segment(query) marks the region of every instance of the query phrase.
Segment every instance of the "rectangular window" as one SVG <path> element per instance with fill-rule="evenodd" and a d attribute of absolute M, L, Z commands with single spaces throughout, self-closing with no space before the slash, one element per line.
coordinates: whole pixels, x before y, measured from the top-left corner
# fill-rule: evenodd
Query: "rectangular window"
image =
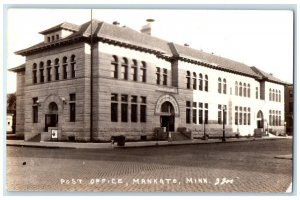
<path fill-rule="evenodd" d="M 51 68 L 49 66 L 47 69 L 47 81 L 51 81 Z"/>
<path fill-rule="evenodd" d="M 191 123 L 191 111 L 190 108 L 191 110 L 190 105 L 191 107 L 191 102 L 190 101 L 186 101 L 186 123 L 189 124 Z"/>
<path fill-rule="evenodd" d="M 76 100 L 76 96 L 75 94 L 71 94 L 69 95 L 70 99 L 69 105 L 70 107 L 70 122 L 75 122 L 76 118 L 76 106 L 75 102 Z"/>
<path fill-rule="evenodd" d="M 218 124 L 222 124 L 222 105 L 219 104 L 218 107 Z"/>
<path fill-rule="evenodd" d="M 256 87 L 256 99 L 258 99 L 258 87 Z"/>
<path fill-rule="evenodd" d="M 244 109 L 244 125 L 247 125 L 247 111 L 245 106 Z"/>
<path fill-rule="evenodd" d="M 128 122 L 128 95 L 121 95 L 121 103 L 122 101 L 121 106 L 121 122 Z"/>
<path fill-rule="evenodd" d="M 205 112 L 204 123 L 207 124 L 208 124 L 208 103 L 205 103 Z"/>
<path fill-rule="evenodd" d="M 193 108 L 192 119 L 194 124 L 197 124 L 197 103 L 195 102 L 193 102 Z"/>
<path fill-rule="evenodd" d="M 59 66 L 55 66 L 55 79 L 58 80 L 59 80 Z"/>
<path fill-rule="evenodd" d="M 147 101 L 146 103 L 146 97 L 141 96 L 141 100 L 140 111 L 140 122 L 146 122 L 146 113 L 147 115 L 146 111 L 146 107 L 147 109 L 146 105 Z"/>
<path fill-rule="evenodd" d="M 164 68 L 163 71 L 163 85 L 167 85 L 167 69 Z"/>
<path fill-rule="evenodd" d="M 128 66 L 126 65 L 122 65 L 121 70 L 121 76 L 124 80 L 128 80 Z"/>
<path fill-rule="evenodd" d="M 248 110 L 248 119 L 247 117 L 248 121 L 248 125 L 252 124 L 251 123 L 251 111 L 249 107 Z"/>
<path fill-rule="evenodd" d="M 140 77 L 141 75 L 141 80 L 142 82 L 146 82 L 146 63 L 144 62 L 142 62 L 141 73 Z"/>
<path fill-rule="evenodd" d="M 137 122 L 137 113 L 138 115 L 137 110 L 137 96 L 131 96 L 131 122 Z"/>
<path fill-rule="evenodd" d="M 156 84 L 160 85 L 160 68 L 158 67 L 156 67 Z"/>
<path fill-rule="evenodd" d="M 199 103 L 199 114 L 198 119 L 199 117 L 199 124 L 203 124 L 203 103 Z"/>
<path fill-rule="evenodd" d="M 132 79 L 133 81 L 137 81 L 137 66 L 133 66 L 131 67 L 132 71 Z"/>
<path fill-rule="evenodd" d="M 74 78 L 75 78 L 75 63 L 71 63 L 71 77 Z"/>
<path fill-rule="evenodd" d="M 67 66 L 65 63 L 63 66 L 63 78 L 66 79 L 67 79 Z"/>
<path fill-rule="evenodd" d="M 36 97 L 37 98 L 33 98 L 33 107 L 32 105 L 33 111 L 33 123 L 38 123 L 38 98 Z"/>
<path fill-rule="evenodd" d="M 113 122 L 117 122 L 118 120 L 118 94 L 111 94 L 111 121 Z"/>
<path fill-rule="evenodd" d="M 240 110 L 239 115 L 239 125 L 242 125 L 243 119 L 242 107 L 240 107 L 239 112 Z"/>
<path fill-rule="evenodd" d="M 40 82 L 43 83 L 44 81 L 44 75 L 43 72 L 44 74 L 44 69 L 40 69 Z"/>
<path fill-rule="evenodd" d="M 35 69 L 33 72 L 33 83 L 37 83 L 37 71 Z"/>
<path fill-rule="evenodd" d="M 235 106 L 235 125 L 238 125 L 238 106 Z"/>

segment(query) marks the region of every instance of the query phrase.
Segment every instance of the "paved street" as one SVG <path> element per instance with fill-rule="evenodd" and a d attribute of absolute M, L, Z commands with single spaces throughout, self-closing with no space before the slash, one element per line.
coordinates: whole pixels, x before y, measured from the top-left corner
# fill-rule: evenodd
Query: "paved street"
<path fill-rule="evenodd" d="M 38 148 L 7 146 L 7 191 L 94 191 L 119 192 L 123 191 L 136 192 L 285 192 L 292 180 L 292 159 L 279 159 L 281 155 L 292 154 L 292 139 L 277 139 L 275 140 L 263 140 L 229 143 L 220 143 L 150 147 L 139 147 L 107 149 L 73 149 L 51 148 Z"/>

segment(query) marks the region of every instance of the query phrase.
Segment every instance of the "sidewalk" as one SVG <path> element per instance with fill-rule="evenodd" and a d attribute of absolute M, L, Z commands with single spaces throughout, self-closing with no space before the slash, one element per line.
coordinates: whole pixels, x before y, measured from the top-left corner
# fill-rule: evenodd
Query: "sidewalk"
<path fill-rule="evenodd" d="M 148 141 L 130 142 L 126 142 L 124 147 L 118 147 L 117 144 L 112 145 L 111 143 L 87 143 L 65 142 L 30 142 L 22 140 L 6 140 L 6 145 L 9 146 L 17 146 L 30 147 L 53 148 L 66 148 L 89 149 L 109 149 L 118 148 L 137 147 L 160 146 L 176 145 L 197 144 L 221 143 L 222 143 L 222 139 L 207 139 L 209 140 L 193 139 L 195 140 L 174 141 L 170 142 L 166 141 Z M 272 136 L 274 137 L 250 138 L 226 138 L 226 142 L 235 142 L 252 141 L 257 140 L 288 139 L 292 139 L 292 137 Z"/>

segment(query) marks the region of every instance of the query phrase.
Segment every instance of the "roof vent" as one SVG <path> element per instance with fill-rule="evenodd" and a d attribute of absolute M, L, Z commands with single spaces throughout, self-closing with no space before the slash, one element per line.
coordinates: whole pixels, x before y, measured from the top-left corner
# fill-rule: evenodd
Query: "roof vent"
<path fill-rule="evenodd" d="M 187 47 L 190 45 L 186 43 L 183 45 Z"/>
<path fill-rule="evenodd" d="M 118 25 L 121 24 L 117 21 L 114 21 L 113 24 L 114 25 Z"/>

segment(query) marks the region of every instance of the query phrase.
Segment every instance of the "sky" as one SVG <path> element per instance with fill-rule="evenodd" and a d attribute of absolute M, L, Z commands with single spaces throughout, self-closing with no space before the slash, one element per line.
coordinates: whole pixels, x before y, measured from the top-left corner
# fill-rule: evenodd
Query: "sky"
<path fill-rule="evenodd" d="M 268 73 L 272 73 L 276 77 L 284 81 L 291 83 L 293 82 L 293 14 L 291 11 L 259 10 L 159 10 L 149 9 L 143 10 L 139 9 L 131 10 L 125 10 L 93 9 L 93 18 L 110 23 L 117 20 L 121 26 L 125 25 L 138 31 L 146 24 L 146 19 L 150 18 L 155 20 L 152 24 L 152 35 L 170 42 L 174 42 L 182 45 L 186 43 L 192 48 L 201 50 L 241 62 L 249 66 L 255 66 Z M 79 25 L 90 20 L 91 15 L 91 11 L 87 9 L 9 9 L 7 17 L 7 44 L 6 58 L 7 68 L 15 67 L 25 62 L 25 57 L 15 55 L 14 52 L 31 46 L 43 41 L 43 35 L 38 33 L 66 21 Z M 16 78 L 14 73 L 8 71 L 7 76 L 7 93 L 13 93 L 16 89 Z"/>

